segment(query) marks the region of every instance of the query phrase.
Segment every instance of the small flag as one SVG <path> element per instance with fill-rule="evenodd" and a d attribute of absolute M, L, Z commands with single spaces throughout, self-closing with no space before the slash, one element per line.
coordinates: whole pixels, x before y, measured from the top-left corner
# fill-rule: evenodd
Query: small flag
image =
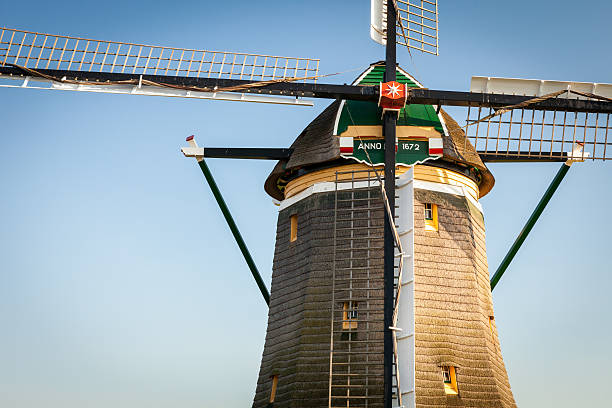
<path fill-rule="evenodd" d="M 352 154 L 353 152 L 353 137 L 341 137 L 339 138 L 340 148 L 340 153 L 348 154 Z"/>
<path fill-rule="evenodd" d="M 443 142 L 442 138 L 430 138 L 429 141 L 429 155 L 433 155 L 442 156 L 443 154 Z"/>

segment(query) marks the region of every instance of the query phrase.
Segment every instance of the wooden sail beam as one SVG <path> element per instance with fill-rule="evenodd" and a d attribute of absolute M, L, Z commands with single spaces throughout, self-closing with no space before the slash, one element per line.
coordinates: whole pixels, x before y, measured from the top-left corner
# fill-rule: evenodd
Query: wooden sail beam
<path fill-rule="evenodd" d="M 189 89 L 194 88 L 201 88 L 200 91 L 213 92 L 218 89 L 231 88 L 253 84 L 251 80 L 238 80 L 218 78 L 202 78 L 158 75 L 147 75 L 95 72 L 38 69 L 38 73 L 55 78 L 61 83 L 62 78 L 72 81 L 80 81 L 89 85 L 100 85 L 122 83 L 136 85 L 143 80 L 159 84 L 160 88 L 167 86 Z M 275 82 L 263 86 L 246 88 L 231 92 L 250 94 L 336 99 L 365 100 L 378 101 L 378 90 L 376 86 L 360 86 L 325 84 L 286 82 Z M 0 78 L 23 78 L 36 76 L 16 66 L 0 66 Z"/>
<path fill-rule="evenodd" d="M 568 154 L 564 152 L 554 152 L 551 154 L 540 154 L 527 151 L 512 151 L 506 152 L 484 151 L 479 151 L 478 153 L 482 161 L 489 163 L 520 162 L 566 162 L 568 159 Z"/>
<path fill-rule="evenodd" d="M 207 158 L 245 159 L 264 160 L 288 160 L 294 149 L 288 148 L 232 148 L 228 147 L 224 148 L 211 148 L 207 147 L 202 149 L 202 157 Z"/>
<path fill-rule="evenodd" d="M 157 75 L 143 75 L 133 74 L 40 69 L 35 71 L 60 80 L 64 78 L 75 81 L 89 82 L 89 85 L 121 82 L 137 84 L 144 80 L 160 84 L 160 87 L 168 86 L 172 87 L 199 88 L 212 90 L 248 85 L 253 81 L 216 78 L 203 78 Z M 379 97 L 379 86 L 358 86 L 316 83 L 276 82 L 261 86 L 242 89 L 236 92 L 247 94 L 273 95 L 314 98 L 357 100 L 377 102 Z M 510 105 L 515 105 L 530 100 L 532 96 L 526 96 L 425 89 L 421 88 L 410 88 L 408 98 L 408 104 L 417 104 L 470 107 L 497 108 Z M 554 98 L 532 105 L 535 109 L 548 111 L 567 112 L 612 113 L 612 102 L 593 100 Z M 0 65 L 0 77 L 19 79 L 34 76 L 18 67 Z"/>
<path fill-rule="evenodd" d="M 529 100 L 534 96 L 527 96 L 489 93 L 478 93 L 457 91 L 433 90 L 422 88 L 409 88 L 408 103 L 412 104 L 440 105 L 447 106 L 500 108 L 505 106 L 516 105 Z M 584 100 L 561 98 L 552 98 L 533 105 L 532 108 L 539 110 L 554 111 L 601 113 L 612 113 L 612 103 L 603 101 Z"/>

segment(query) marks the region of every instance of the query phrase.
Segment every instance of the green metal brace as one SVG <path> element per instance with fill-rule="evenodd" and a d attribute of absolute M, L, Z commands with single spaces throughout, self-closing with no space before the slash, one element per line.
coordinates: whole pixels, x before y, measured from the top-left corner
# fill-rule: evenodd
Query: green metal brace
<path fill-rule="evenodd" d="M 229 209 L 226 204 L 209 168 L 206 163 L 203 156 L 195 156 L 209 186 L 234 237 L 251 272 L 267 305 L 269 306 L 270 300 L 270 295 L 268 290 L 260 275 L 253 259 L 242 237 Z M 192 135 L 187 140 L 192 146 L 196 146 Z M 185 149 L 182 149 L 186 156 Z"/>
<path fill-rule="evenodd" d="M 530 217 L 524 227 L 521 231 L 508 252 L 497 269 L 491 280 L 491 291 L 495 288 L 497 284 L 515 256 L 523 243 L 539 218 L 565 176 L 574 160 L 567 160 L 560 168 Z"/>

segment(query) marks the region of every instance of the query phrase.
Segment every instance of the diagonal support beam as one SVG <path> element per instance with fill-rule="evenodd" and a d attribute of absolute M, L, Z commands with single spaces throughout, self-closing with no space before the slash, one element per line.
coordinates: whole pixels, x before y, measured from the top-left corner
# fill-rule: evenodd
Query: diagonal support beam
<path fill-rule="evenodd" d="M 252 257 L 244 241 L 227 205 L 224 200 L 222 195 L 211 172 L 206 163 L 203 156 L 196 156 L 196 158 L 200 167 L 213 194 L 230 229 L 250 270 L 263 297 L 268 307 L 270 303 L 270 295 L 268 290 L 264 283 Z M 186 139 L 190 144 L 192 149 L 198 147 L 192 135 Z"/>
<path fill-rule="evenodd" d="M 566 162 L 562 164 L 555 176 L 523 228 L 519 234 L 504 258 L 491 279 L 490 285 L 492 291 L 494 289 L 514 258 L 541 215 L 562 181 L 564 179 L 572 164 L 577 161 L 583 161 L 587 156 L 582 154 L 582 146 L 577 145 L 572 153 L 566 154 L 569 158 Z"/>

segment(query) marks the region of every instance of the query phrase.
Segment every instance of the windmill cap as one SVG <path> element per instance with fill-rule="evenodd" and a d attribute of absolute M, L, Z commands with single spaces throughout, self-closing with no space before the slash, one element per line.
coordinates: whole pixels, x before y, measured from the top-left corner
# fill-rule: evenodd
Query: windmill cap
<path fill-rule="evenodd" d="M 340 149 L 340 136 L 351 132 L 352 127 L 366 126 L 371 128 L 381 126 L 380 109 L 376 103 L 335 100 L 305 128 L 291 145 L 292 152 L 289 158 L 278 162 L 266 181 L 264 187 L 267 193 L 277 200 L 285 199 L 283 190 L 287 182 L 301 174 L 325 167 L 356 163 L 353 159 L 342 157 Z M 428 128 L 430 133 L 434 132 L 442 141 L 442 155 L 439 159 L 426 161 L 425 165 L 453 169 L 474 179 L 478 184 L 480 198 L 488 193 L 494 185 L 494 178 L 466 136 L 465 132 L 453 118 L 442 109 L 438 110 L 430 105 L 411 105 L 401 110 L 397 125 L 405 130 Z M 354 85 L 379 83 L 384 78 L 384 63 L 373 63 L 354 81 Z M 397 71 L 397 80 L 411 87 L 423 88 L 424 86 L 398 66 Z"/>

